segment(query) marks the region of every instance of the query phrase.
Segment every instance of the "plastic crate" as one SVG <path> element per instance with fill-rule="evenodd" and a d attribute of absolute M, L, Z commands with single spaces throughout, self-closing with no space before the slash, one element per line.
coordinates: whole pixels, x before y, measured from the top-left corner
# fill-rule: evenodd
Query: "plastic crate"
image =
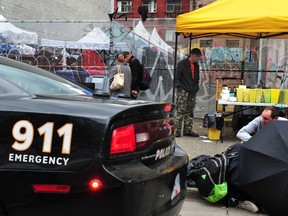
<path fill-rule="evenodd" d="M 211 140 L 220 140 L 221 136 L 221 130 L 219 130 L 215 128 L 211 127 L 212 128 L 208 128 L 208 139 Z"/>

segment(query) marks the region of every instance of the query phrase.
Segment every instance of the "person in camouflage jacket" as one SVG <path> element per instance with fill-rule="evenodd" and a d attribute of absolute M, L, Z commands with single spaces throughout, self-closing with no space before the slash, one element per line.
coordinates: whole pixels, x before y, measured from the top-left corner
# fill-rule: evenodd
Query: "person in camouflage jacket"
<path fill-rule="evenodd" d="M 196 103 L 196 96 L 199 89 L 199 66 L 198 62 L 201 56 L 201 51 L 197 48 L 193 48 L 190 53 L 189 57 L 180 61 L 177 65 L 177 71 L 175 79 L 175 87 L 177 88 L 176 107 L 176 132 L 175 136 L 180 138 L 182 131 L 182 125 L 184 121 L 183 136 L 189 136 L 196 137 L 200 135 L 193 131 L 193 124 L 194 110 Z"/>

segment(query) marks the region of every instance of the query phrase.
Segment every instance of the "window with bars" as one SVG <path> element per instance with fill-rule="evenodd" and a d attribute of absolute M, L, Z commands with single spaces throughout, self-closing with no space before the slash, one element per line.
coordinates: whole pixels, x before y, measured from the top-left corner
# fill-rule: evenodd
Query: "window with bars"
<path fill-rule="evenodd" d="M 149 14 L 150 13 L 156 13 L 157 11 L 157 5 L 156 0 L 143 0 L 142 2 L 142 6 L 147 6 Z"/>
<path fill-rule="evenodd" d="M 118 8 L 118 12 L 123 13 L 123 12 L 126 13 L 132 12 L 132 1 L 118 1 L 117 4 Z"/>
<path fill-rule="evenodd" d="M 165 41 L 170 42 L 174 42 L 175 40 L 175 30 L 171 29 L 167 29 L 165 32 Z"/>
<path fill-rule="evenodd" d="M 210 39 L 208 40 L 200 40 L 200 46 L 201 48 L 212 47 L 212 40 Z"/>
<path fill-rule="evenodd" d="M 181 12 L 181 0 L 167 0 L 166 8 L 166 12 L 169 13 L 177 13 Z"/>
<path fill-rule="evenodd" d="M 226 40 L 226 47 L 231 48 L 235 48 L 239 47 L 240 41 L 238 40 Z"/>

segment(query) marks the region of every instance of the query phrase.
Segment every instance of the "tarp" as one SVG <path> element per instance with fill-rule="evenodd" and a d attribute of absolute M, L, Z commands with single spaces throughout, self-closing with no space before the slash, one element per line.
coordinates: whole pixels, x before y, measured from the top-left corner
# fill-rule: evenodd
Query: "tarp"
<path fill-rule="evenodd" d="M 259 38 L 273 37 L 274 38 L 288 38 L 288 1 L 284 0 L 226 0 L 218 0 L 214 2 L 194 11 L 176 16 L 176 32 L 182 33 L 186 36 L 191 36 L 192 38 L 209 37 L 236 37 Z"/>
<path fill-rule="evenodd" d="M 6 43 L 15 44 L 37 44 L 38 42 L 38 34 L 34 32 L 31 32 L 23 30 L 22 29 L 15 26 L 9 22 L 7 20 L 3 15 L 0 15 L 0 42 L 3 44 L 8 44 Z"/>
<path fill-rule="evenodd" d="M 109 50 L 110 48 L 110 39 L 100 28 L 96 27 L 93 30 L 79 40 L 77 41 L 63 41 L 59 40 L 41 39 L 41 46 L 57 47 L 62 48 L 79 49 L 100 50 Z"/>

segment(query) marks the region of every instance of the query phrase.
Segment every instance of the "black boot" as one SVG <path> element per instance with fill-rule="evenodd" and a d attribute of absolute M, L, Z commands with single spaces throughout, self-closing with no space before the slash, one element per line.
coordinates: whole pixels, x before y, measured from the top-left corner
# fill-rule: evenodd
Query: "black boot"
<path fill-rule="evenodd" d="M 186 133 L 184 132 L 183 136 L 184 135 L 185 136 L 198 137 L 199 137 L 198 133 L 191 131 Z"/>

